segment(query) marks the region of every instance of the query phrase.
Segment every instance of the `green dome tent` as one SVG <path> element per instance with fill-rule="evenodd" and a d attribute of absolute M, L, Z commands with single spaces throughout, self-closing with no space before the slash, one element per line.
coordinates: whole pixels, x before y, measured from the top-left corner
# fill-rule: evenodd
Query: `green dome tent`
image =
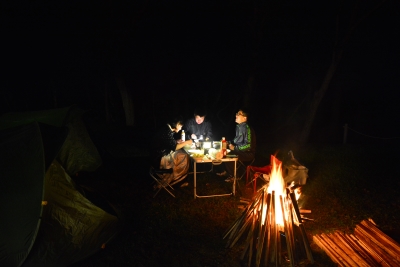
<path fill-rule="evenodd" d="M 71 176 L 80 171 L 95 171 L 101 164 L 101 159 L 80 118 L 81 111 L 74 107 L 62 109 L 35 112 L 4 114 L 0 119 L 0 179 L 1 183 L 0 206 L 1 217 L 0 224 L 0 266 L 10 267 L 19 266 L 67 266 L 79 261 L 95 253 L 117 233 L 119 228 L 119 221 L 117 217 L 106 212 L 92 203 L 77 190 Z"/>

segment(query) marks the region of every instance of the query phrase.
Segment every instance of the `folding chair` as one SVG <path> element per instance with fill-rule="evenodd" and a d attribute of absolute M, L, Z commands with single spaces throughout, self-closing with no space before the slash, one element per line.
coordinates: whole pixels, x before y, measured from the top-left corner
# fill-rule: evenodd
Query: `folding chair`
<path fill-rule="evenodd" d="M 238 159 L 236 169 L 236 185 L 241 195 L 242 193 L 242 189 L 241 189 L 239 181 L 246 175 L 247 171 L 247 167 L 252 165 L 254 163 L 255 159 L 254 157 L 252 160 L 248 161 L 242 161 Z"/>
<path fill-rule="evenodd" d="M 254 158 L 250 161 L 244 161 L 238 160 L 237 163 L 236 174 L 237 172 L 237 180 L 240 180 L 246 175 L 247 171 L 247 167 L 252 165 L 255 161 L 255 158 Z"/>
<path fill-rule="evenodd" d="M 257 187 L 256 185 L 257 179 L 260 179 L 266 183 L 269 183 L 269 180 L 272 168 L 272 165 L 267 165 L 262 167 L 250 166 L 252 165 L 248 166 L 247 167 L 246 186 L 247 186 L 252 183 L 253 183 L 254 189 L 254 193 L 256 193 Z"/>
<path fill-rule="evenodd" d="M 157 169 L 151 166 L 149 172 L 150 176 L 155 180 L 156 184 L 156 188 L 157 188 L 155 193 L 153 196 L 153 198 L 155 198 L 157 194 L 162 190 L 160 189 L 165 189 L 169 194 L 175 198 L 175 195 L 169 190 L 174 190 L 172 186 L 164 181 L 163 180 L 163 175 L 166 174 L 171 174 L 173 171 L 173 169 Z"/>

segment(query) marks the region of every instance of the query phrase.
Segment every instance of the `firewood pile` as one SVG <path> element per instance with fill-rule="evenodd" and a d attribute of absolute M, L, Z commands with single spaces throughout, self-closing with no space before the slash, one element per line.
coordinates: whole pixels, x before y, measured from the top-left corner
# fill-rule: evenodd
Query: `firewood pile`
<path fill-rule="evenodd" d="M 244 210 L 241 216 L 237 219 L 223 237 L 228 239 L 227 248 L 232 248 L 241 238 L 243 241 L 244 249 L 240 259 L 248 266 L 283 266 L 283 264 L 291 266 L 297 266 L 299 262 L 306 258 L 310 263 L 314 262 L 309 242 L 302 221 L 301 213 L 296 201 L 295 194 L 287 189 L 284 196 L 277 196 L 273 190 L 271 194 L 267 192 L 268 186 L 264 186 L 258 193 L 253 202 L 248 205 Z M 279 212 L 282 216 L 283 221 L 280 225 L 276 216 Z"/>
<path fill-rule="evenodd" d="M 400 245 L 394 240 L 381 231 L 371 219 L 363 221 L 355 227 L 354 234 L 345 234 L 338 232 L 331 234 L 321 234 L 313 236 L 313 241 L 330 257 L 332 261 L 338 264 L 338 266 L 384 266 L 391 267 L 400 266 Z"/>
<path fill-rule="evenodd" d="M 295 193 L 285 182 L 282 175 L 282 162 L 274 156 L 271 156 L 271 168 L 270 181 L 259 189 L 252 202 L 248 202 L 241 215 L 232 225 L 224 235 L 227 240 L 227 248 L 231 248 L 237 244 L 242 242 L 244 248 L 240 258 L 246 266 L 281 266 L 289 264 L 293 267 L 298 265 L 305 257 L 310 263 L 314 263 L 309 241 L 303 223 L 303 219 L 297 201 Z"/>

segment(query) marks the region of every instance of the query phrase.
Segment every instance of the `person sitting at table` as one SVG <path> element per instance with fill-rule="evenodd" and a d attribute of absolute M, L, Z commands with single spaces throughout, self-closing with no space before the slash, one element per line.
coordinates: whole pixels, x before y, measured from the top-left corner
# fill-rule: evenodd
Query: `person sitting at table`
<path fill-rule="evenodd" d="M 187 145 L 192 145 L 192 141 L 191 139 L 184 141 L 174 139 L 174 134 L 180 131 L 183 125 L 181 118 L 174 118 L 164 124 L 156 131 L 152 140 L 151 158 L 153 167 L 163 169 L 173 169 L 172 173 L 163 175 L 163 181 L 171 185 L 178 183 L 187 177 L 190 164 L 190 160 L 189 156 L 182 148 Z M 188 185 L 186 183 L 182 185 Z"/>
<path fill-rule="evenodd" d="M 196 140 L 203 138 L 203 140 L 211 140 L 212 136 L 212 127 L 211 123 L 205 118 L 207 114 L 205 110 L 206 109 L 198 108 L 194 111 L 194 117 L 193 117 L 186 121 L 185 125 L 183 127 L 186 136 L 191 139 Z"/>
<path fill-rule="evenodd" d="M 237 155 L 239 160 L 243 162 L 247 162 L 252 160 L 255 158 L 256 142 L 256 138 L 254 130 L 249 125 L 247 122 L 249 114 L 248 110 L 244 108 L 240 108 L 236 114 L 235 119 L 236 124 L 235 136 L 233 140 L 227 142 L 230 150 L 230 154 Z M 221 173 L 217 173 L 217 175 L 222 176 L 230 175 L 225 181 L 228 182 L 232 182 L 234 173 L 234 162 L 225 162 L 224 165 L 226 170 Z"/>

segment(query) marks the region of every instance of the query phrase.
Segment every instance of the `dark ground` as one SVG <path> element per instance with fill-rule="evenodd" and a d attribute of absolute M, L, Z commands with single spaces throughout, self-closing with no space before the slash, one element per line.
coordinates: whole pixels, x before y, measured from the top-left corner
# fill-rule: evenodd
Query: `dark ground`
<path fill-rule="evenodd" d="M 193 177 L 191 173 L 186 180 L 190 186 L 175 189 L 176 199 L 162 191 L 153 199 L 152 179 L 148 174 L 148 159 L 146 155 L 147 139 L 140 144 L 134 144 L 131 137 L 134 133 L 130 131 L 115 132 L 101 140 L 94 136 L 94 140 L 103 158 L 103 166 L 94 173 L 82 174 L 75 179 L 83 188 L 88 198 L 104 209 L 117 215 L 123 223 L 120 233 L 103 249 L 94 255 L 73 265 L 73 267 L 106 266 L 243 266 L 240 261 L 241 247 L 237 246 L 231 249 L 225 249 L 226 242 L 223 238 L 224 233 L 241 213 L 239 207 L 239 197 L 252 198 L 252 189 L 244 186 L 244 180 L 240 181 L 240 189 L 235 197 L 193 199 Z M 306 222 L 305 226 L 311 242 L 312 241 L 312 234 L 335 229 L 346 231 L 355 226 L 336 214 L 345 213 L 332 205 L 331 195 L 321 199 L 316 197 L 308 202 L 309 206 L 302 207 L 312 210 L 311 218 L 316 217 L 320 222 Z M 198 194 L 207 193 L 216 190 L 227 192 L 232 187 L 214 174 L 198 175 Z M 330 187 L 326 184 L 316 185 L 314 176 L 320 176 L 319 172 L 325 171 L 323 166 L 318 172 L 317 167 L 330 159 L 331 154 L 326 159 L 307 151 L 309 158 L 304 160 L 316 163 L 310 167 L 310 184 L 304 185 L 304 191 L 311 190 L 317 186 Z M 330 260 L 316 245 L 311 243 L 315 264 L 309 264 L 306 259 L 301 266 L 335 266 Z M 274 151 L 260 143 L 255 166 L 262 166 L 269 164 L 269 157 Z M 398 228 L 393 227 L 398 219 L 397 215 L 390 217 L 379 217 L 380 221 L 390 220 L 383 225 L 393 238 L 399 238 Z M 319 204 L 326 201 L 330 203 L 321 208 Z M 400 202 L 397 197 L 397 202 L 391 204 L 399 205 L 394 211 L 398 209 Z M 345 204 L 344 209 L 351 208 L 351 204 Z M 358 213 L 351 220 L 358 221 Z M 371 171 L 371 177 L 376 174 Z"/>
<path fill-rule="evenodd" d="M 174 192 L 177 198 L 175 199 L 162 190 L 154 199 L 153 182 L 148 174 L 148 159 L 140 158 L 125 158 L 109 159 L 96 174 L 87 174 L 76 179 L 84 188 L 88 198 L 111 213 L 116 210 L 124 225 L 118 236 L 108 244 L 106 248 L 90 258 L 74 265 L 75 267 L 92 266 L 238 266 L 236 249 L 228 250 L 224 248 L 226 242 L 221 238 L 240 211 L 236 206 L 238 202 L 239 195 L 232 197 L 228 196 L 216 199 L 193 199 L 193 173 L 185 180 L 189 182 L 189 186 L 183 188 L 177 187 Z M 204 185 L 211 186 L 216 185 L 215 179 L 219 179 L 216 188 L 222 193 L 228 193 L 232 186 L 213 173 L 206 176 L 198 176 L 198 194 L 206 194 Z M 221 214 L 217 215 L 220 208 Z M 198 216 L 191 218 L 187 216 Z"/>

